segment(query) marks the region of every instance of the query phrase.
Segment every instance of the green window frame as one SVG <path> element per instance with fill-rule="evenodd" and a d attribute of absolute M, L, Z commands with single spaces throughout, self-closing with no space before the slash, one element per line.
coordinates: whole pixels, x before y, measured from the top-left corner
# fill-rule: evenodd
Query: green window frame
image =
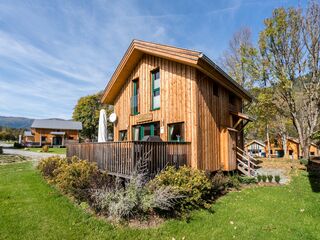
<path fill-rule="evenodd" d="M 184 122 L 177 122 L 179 123 L 174 123 L 168 124 L 168 141 L 175 142 L 184 142 L 185 140 L 185 129 Z M 171 135 L 175 135 L 174 137 Z M 179 135 L 177 134 L 178 132 L 179 134 Z"/>
<path fill-rule="evenodd" d="M 132 81 L 133 83 L 133 94 L 131 98 L 131 113 L 132 115 L 136 115 L 139 114 L 139 79 L 136 79 Z"/>
<path fill-rule="evenodd" d="M 150 129 L 150 134 L 146 134 L 152 136 L 153 136 L 160 133 L 160 122 L 154 122 L 145 124 L 139 125 L 137 125 L 132 127 L 132 140 L 135 141 L 141 141 L 145 135 L 145 128 L 149 127 Z M 157 126 L 157 131 L 156 129 Z"/>
<path fill-rule="evenodd" d="M 120 130 L 119 133 L 119 141 L 127 141 L 127 130 Z"/>
<path fill-rule="evenodd" d="M 152 71 L 151 72 L 151 90 L 152 102 L 151 100 L 152 107 L 151 105 L 151 110 L 159 110 L 160 108 L 160 76 L 160 72 L 159 68 L 156 69 Z M 155 81 L 159 81 L 159 82 L 156 87 Z M 159 98 L 157 101 L 156 98 Z M 157 104 L 159 105 L 156 105 Z"/>

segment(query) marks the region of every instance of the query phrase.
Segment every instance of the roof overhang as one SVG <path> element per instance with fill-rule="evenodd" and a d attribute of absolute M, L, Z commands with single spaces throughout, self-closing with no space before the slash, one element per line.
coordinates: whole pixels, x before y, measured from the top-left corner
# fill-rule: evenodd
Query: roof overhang
<path fill-rule="evenodd" d="M 248 143 L 246 145 L 245 143 L 245 147 L 249 146 L 255 143 L 263 147 L 267 146 L 261 142 L 256 140 L 253 140 Z"/>
<path fill-rule="evenodd" d="M 179 48 L 137 40 L 133 40 L 112 76 L 106 87 L 102 96 L 101 102 L 109 104 L 113 104 L 115 99 L 132 71 L 144 54 L 148 54 L 154 56 L 181 63 L 195 68 L 207 75 L 232 92 L 243 99 L 250 101 L 252 101 L 252 96 L 212 61 L 201 52 Z"/>
<path fill-rule="evenodd" d="M 65 135 L 65 132 L 50 132 L 51 135 Z"/>

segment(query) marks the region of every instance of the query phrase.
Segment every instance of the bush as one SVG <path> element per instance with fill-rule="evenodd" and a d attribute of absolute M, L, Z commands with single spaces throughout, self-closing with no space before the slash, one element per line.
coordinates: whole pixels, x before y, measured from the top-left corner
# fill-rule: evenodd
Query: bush
<path fill-rule="evenodd" d="M 277 175 L 273 178 L 275 178 L 275 182 L 279 184 L 280 182 L 280 177 L 281 176 Z"/>
<path fill-rule="evenodd" d="M 260 182 L 262 181 L 262 177 L 259 173 L 257 176 L 257 181 Z"/>
<path fill-rule="evenodd" d="M 273 175 L 268 175 L 267 177 L 269 182 L 271 183 L 273 179 Z"/>
<path fill-rule="evenodd" d="M 306 159 L 302 159 L 304 158 L 300 159 L 300 164 L 307 166 L 308 164 L 308 160 Z"/>
<path fill-rule="evenodd" d="M 211 180 L 212 184 L 212 188 L 211 190 L 213 195 L 223 194 L 227 188 L 231 185 L 230 183 L 230 179 L 224 175 L 222 171 L 218 171 L 213 177 Z"/>
<path fill-rule="evenodd" d="M 46 158 L 41 160 L 38 165 L 37 168 L 39 169 L 43 176 L 44 176 L 52 180 L 56 177 L 59 172 L 58 173 L 58 169 L 67 164 L 67 159 L 56 156 L 51 156 L 53 157 Z"/>
<path fill-rule="evenodd" d="M 138 217 L 148 214 L 154 209 L 169 210 L 174 207 L 178 198 L 180 197 L 171 187 L 167 186 L 161 187 L 152 192 L 143 185 L 143 175 L 137 175 L 130 179 L 130 180 L 124 188 L 121 184 L 117 183 L 115 188 L 111 188 L 95 189 L 92 194 L 93 205 L 97 211 L 101 212 L 116 221 L 133 216 Z"/>
<path fill-rule="evenodd" d="M 18 149 L 23 147 L 22 144 L 18 143 L 19 142 L 14 142 L 13 148 L 14 146 L 14 148 L 18 148 Z"/>
<path fill-rule="evenodd" d="M 0 145 L 0 154 L 3 154 L 3 149 Z"/>
<path fill-rule="evenodd" d="M 228 186 L 232 188 L 240 189 L 240 185 L 241 185 L 239 178 L 239 175 L 237 174 L 229 176 L 228 177 Z"/>
<path fill-rule="evenodd" d="M 179 195 L 184 197 L 180 199 L 178 209 L 181 210 L 189 210 L 193 208 L 204 207 L 208 207 L 208 202 L 211 196 L 212 184 L 209 178 L 207 178 L 204 172 L 196 169 L 193 169 L 189 167 L 184 166 L 177 169 L 173 167 L 167 167 L 165 171 L 162 172 L 153 179 L 149 184 L 150 189 L 157 189 L 160 187 L 169 186 L 173 188 Z"/>
<path fill-rule="evenodd" d="M 49 150 L 49 146 L 48 145 L 44 145 L 43 147 L 42 145 L 42 152 L 48 152 Z"/>
<path fill-rule="evenodd" d="M 257 181 L 255 177 L 245 176 L 239 176 L 239 179 L 240 183 L 245 184 L 253 184 L 257 183 Z"/>
<path fill-rule="evenodd" d="M 90 188 L 95 188 L 97 183 L 101 181 L 101 175 L 96 165 L 85 160 L 78 160 L 74 158 L 71 163 L 63 165 L 54 172 L 54 174 L 57 174 L 55 181 L 58 187 L 64 192 L 73 196 L 79 200 L 88 200 Z"/>
<path fill-rule="evenodd" d="M 262 175 L 262 181 L 265 182 L 267 181 L 267 176 L 266 175 Z"/>

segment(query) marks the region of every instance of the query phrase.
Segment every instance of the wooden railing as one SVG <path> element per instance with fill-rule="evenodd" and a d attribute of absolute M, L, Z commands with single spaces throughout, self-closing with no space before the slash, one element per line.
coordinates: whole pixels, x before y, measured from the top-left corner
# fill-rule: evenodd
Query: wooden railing
<path fill-rule="evenodd" d="M 256 174 L 256 168 L 259 166 L 255 163 L 256 161 L 256 159 L 251 156 L 241 149 L 242 148 L 237 147 L 236 149 L 237 159 L 237 167 L 239 171 L 248 176 L 255 176 Z"/>
<path fill-rule="evenodd" d="M 147 160 L 148 168 L 148 172 L 152 177 L 169 165 L 177 166 L 190 165 L 190 143 L 162 142 L 151 142 L 129 141 L 127 142 L 117 142 L 95 143 L 80 143 L 67 145 L 67 157 L 77 156 L 81 159 L 87 160 L 90 162 L 96 162 L 99 168 L 106 171 L 110 174 L 122 177 L 130 177 L 136 170 L 137 162 L 143 158 Z"/>

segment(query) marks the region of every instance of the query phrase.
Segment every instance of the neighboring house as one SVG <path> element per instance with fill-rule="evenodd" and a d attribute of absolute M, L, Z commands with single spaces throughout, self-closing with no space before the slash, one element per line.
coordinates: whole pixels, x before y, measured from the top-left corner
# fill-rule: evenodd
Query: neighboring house
<path fill-rule="evenodd" d="M 320 156 L 320 151 L 318 146 L 316 145 L 318 144 L 312 143 L 311 143 L 309 151 L 310 151 L 310 156 Z"/>
<path fill-rule="evenodd" d="M 23 139 L 24 143 L 33 143 L 34 141 L 34 136 L 30 130 L 26 130 L 25 132 L 24 130 Z"/>
<path fill-rule="evenodd" d="M 236 159 L 237 149 L 243 149 L 243 129 L 251 119 L 241 112 L 245 101 L 251 101 L 252 99 L 249 93 L 238 84 L 212 61 L 201 52 L 136 40 L 134 40 L 123 57 L 105 89 L 102 99 L 103 103 L 114 105 L 114 111 L 118 119 L 114 124 L 114 141 L 140 141 L 146 136 L 158 136 L 164 141 L 191 142 L 191 166 L 200 169 L 214 171 L 221 169 L 231 171 L 237 168 Z"/>
<path fill-rule="evenodd" d="M 44 119 L 42 120 L 34 120 L 31 126 L 31 131 L 25 131 L 24 136 L 24 143 L 27 145 L 36 145 L 40 146 L 44 145 L 59 146 L 63 146 L 69 142 L 79 142 L 79 131 L 82 130 L 82 123 L 80 122 L 64 120 L 54 119 Z"/>
<path fill-rule="evenodd" d="M 266 155 L 265 148 L 265 144 L 261 142 L 256 140 L 253 140 L 251 141 L 245 145 L 245 151 L 252 156 L 257 157 L 265 157 Z"/>
<path fill-rule="evenodd" d="M 271 157 L 287 157 L 291 159 L 299 159 L 301 156 L 301 148 L 299 140 L 289 137 L 288 137 L 286 141 L 287 145 L 287 156 L 285 156 L 285 151 L 283 147 L 283 144 L 280 137 L 277 138 L 279 139 L 276 139 L 270 142 L 270 153 Z M 311 157 L 312 156 L 316 156 L 320 155 L 320 152 L 316 144 L 312 143 L 311 142 L 310 149 L 309 148 Z M 267 142 L 265 142 L 266 146 L 264 151 L 268 152 L 268 147 Z"/>
<path fill-rule="evenodd" d="M 286 141 L 287 145 L 287 156 L 285 156 L 285 152 L 282 141 L 280 136 L 278 136 L 278 138 L 271 140 L 270 141 L 270 153 L 268 150 L 268 145 L 266 140 L 265 145 L 266 145 L 265 149 L 265 152 L 267 153 L 269 152 L 271 157 L 279 158 L 283 157 L 287 157 L 291 159 L 298 159 L 300 155 L 300 150 L 299 143 L 300 142 L 295 139 L 291 138 L 288 137 Z"/>

